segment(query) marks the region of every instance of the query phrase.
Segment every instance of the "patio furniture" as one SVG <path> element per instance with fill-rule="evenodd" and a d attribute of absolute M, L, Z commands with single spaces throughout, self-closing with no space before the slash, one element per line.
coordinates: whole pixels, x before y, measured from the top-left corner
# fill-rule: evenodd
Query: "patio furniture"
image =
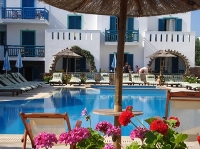
<path fill-rule="evenodd" d="M 85 80 L 86 84 L 96 84 L 95 78 L 95 74 L 93 73 L 86 73 L 86 82 Z"/>
<path fill-rule="evenodd" d="M 34 141 L 34 139 L 40 132 L 47 132 L 56 134 L 56 135 L 58 138 L 60 134 L 64 132 L 66 132 L 66 125 L 68 129 L 67 131 L 71 131 L 71 126 L 69 118 L 67 112 L 66 114 L 48 113 L 22 113 L 21 111 L 20 116 L 21 118 L 25 128 L 24 134 L 22 138 L 23 145 L 23 149 L 26 149 L 26 146 L 27 136 L 29 136 L 31 142 L 32 148 L 36 149 L 35 148 Z M 75 126 L 78 127 L 80 127 L 82 122 L 81 121 L 77 121 Z M 75 149 L 75 146 L 71 144 L 70 149 Z M 26 121 L 29 120 L 29 122 Z"/>
<path fill-rule="evenodd" d="M 53 73 L 53 77 L 52 80 L 49 80 L 49 84 L 52 85 L 56 84 L 63 85 L 63 73 Z"/>
<path fill-rule="evenodd" d="M 139 84 L 143 85 L 144 83 L 141 79 L 140 74 L 131 74 L 131 78 L 133 86 L 134 84 L 138 84 L 141 85 Z"/>
<path fill-rule="evenodd" d="M 109 73 L 101 73 L 100 76 L 100 84 L 109 84 L 110 86 L 110 80 Z"/>
<path fill-rule="evenodd" d="M 130 73 L 123 73 L 123 84 L 126 84 L 131 85 L 133 83 L 130 81 L 129 74 Z"/>
<path fill-rule="evenodd" d="M 174 81 L 173 75 L 163 75 L 165 82 L 165 83 L 168 87 L 168 85 L 174 86 L 172 85 L 176 85 L 177 88 L 179 84 L 179 83 Z"/>
<path fill-rule="evenodd" d="M 156 75 L 146 75 L 146 83 L 149 85 L 158 85 L 160 83 L 156 81 L 155 76 Z"/>
<path fill-rule="evenodd" d="M 17 96 L 21 93 L 23 92 L 21 91 L 24 91 L 19 88 L 12 86 L 14 87 L 7 87 L 0 84 L 0 92 L 12 92 L 12 96 L 18 95 Z"/>
<path fill-rule="evenodd" d="M 80 74 L 74 73 L 75 74 L 71 74 L 71 78 L 69 82 L 71 87 L 72 84 L 79 84 L 79 87 L 81 83 Z"/>

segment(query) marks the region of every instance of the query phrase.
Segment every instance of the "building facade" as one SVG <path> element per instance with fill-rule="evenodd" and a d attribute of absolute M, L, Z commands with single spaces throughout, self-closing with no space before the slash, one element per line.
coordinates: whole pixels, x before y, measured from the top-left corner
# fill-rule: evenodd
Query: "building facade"
<path fill-rule="evenodd" d="M 35 0 L 0 0 L 1 9 L 0 34 L 0 66 L 3 66 L 3 62 L 5 51 L 8 51 L 11 64 L 11 71 L 16 71 L 15 64 L 19 50 L 22 54 L 24 67 L 19 71 L 29 80 L 34 80 L 38 78 L 41 73 L 52 71 L 52 66 L 55 67 L 54 71 L 66 70 L 66 58 L 60 58 L 55 64 L 53 55 L 67 48 L 77 46 L 84 50 L 88 51 L 94 57 L 94 61 L 97 71 L 103 71 L 108 72 L 113 69 L 111 65 L 114 55 L 117 51 L 118 27 L 119 18 L 115 16 L 108 16 L 84 14 L 72 13 L 56 8 Z M 140 67 L 146 66 L 151 67 L 152 72 L 159 72 L 160 64 L 163 64 L 163 70 L 168 73 L 180 73 L 185 72 L 188 66 L 193 67 L 195 66 L 195 33 L 190 31 L 191 18 L 191 14 L 189 11 L 188 13 L 149 17 L 136 18 L 128 17 L 126 29 L 124 57 L 124 63 L 128 62 L 131 66 L 134 72 L 136 64 Z M 74 58 L 68 59 L 68 72 L 81 72 L 90 71 L 89 59 L 84 56 L 82 58 L 76 59 Z M 174 58 L 164 58 L 161 63 L 159 58 L 153 60 L 145 57 L 159 50 L 169 50 L 178 55 Z"/>

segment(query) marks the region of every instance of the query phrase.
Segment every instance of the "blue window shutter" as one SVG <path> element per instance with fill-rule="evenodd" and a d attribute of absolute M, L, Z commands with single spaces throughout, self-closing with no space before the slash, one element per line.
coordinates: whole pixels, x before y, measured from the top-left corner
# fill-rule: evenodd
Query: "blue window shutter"
<path fill-rule="evenodd" d="M 35 32 L 33 31 L 22 31 L 22 45 L 35 45 Z"/>
<path fill-rule="evenodd" d="M 182 19 L 176 19 L 175 30 L 178 31 L 182 31 Z"/>
<path fill-rule="evenodd" d="M 133 30 L 134 28 L 134 18 L 132 17 L 128 17 L 127 20 L 127 25 L 126 29 L 129 30 Z"/>
<path fill-rule="evenodd" d="M 114 55 L 115 54 L 110 54 L 109 59 L 109 70 L 115 70 L 111 67 Z"/>
<path fill-rule="evenodd" d="M 34 5 L 35 1 L 33 0 L 22 0 L 22 7 L 34 7 Z"/>
<path fill-rule="evenodd" d="M 63 66 L 62 68 L 65 72 L 66 70 L 66 58 L 63 58 Z"/>
<path fill-rule="evenodd" d="M 159 19 L 158 24 L 158 31 L 165 31 L 165 19 Z"/>
<path fill-rule="evenodd" d="M 85 56 L 82 56 L 82 58 L 80 58 L 80 70 L 81 72 L 85 72 L 86 70 L 86 60 Z"/>
<path fill-rule="evenodd" d="M 116 30 L 116 19 L 118 19 L 114 16 L 110 16 L 110 30 Z"/>
<path fill-rule="evenodd" d="M 75 25 L 74 29 L 81 29 L 81 16 L 75 16 L 74 21 L 74 25 Z"/>
<path fill-rule="evenodd" d="M 68 19 L 68 29 L 74 29 L 74 16 L 69 16 Z"/>
<path fill-rule="evenodd" d="M 130 65 L 132 70 L 133 70 L 134 66 L 133 65 L 133 54 L 127 54 L 127 61 L 129 65 Z"/>

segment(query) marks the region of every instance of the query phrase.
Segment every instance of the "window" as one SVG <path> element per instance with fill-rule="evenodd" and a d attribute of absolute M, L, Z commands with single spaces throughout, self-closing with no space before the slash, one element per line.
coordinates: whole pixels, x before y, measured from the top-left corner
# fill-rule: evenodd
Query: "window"
<path fill-rule="evenodd" d="M 5 45 L 6 43 L 6 32 L 0 32 L 0 45 Z"/>
<path fill-rule="evenodd" d="M 118 30 L 119 28 L 119 18 L 115 16 L 111 16 L 110 19 L 110 30 Z M 133 30 L 134 28 L 134 18 L 132 17 L 128 17 L 126 21 L 127 21 L 126 26 L 126 30 Z"/>
<path fill-rule="evenodd" d="M 161 31 L 182 31 L 182 19 L 176 18 L 161 18 L 163 19 L 159 19 L 158 22 L 159 23 L 158 26 L 158 30 Z"/>
<path fill-rule="evenodd" d="M 68 16 L 68 29 L 81 29 L 81 16 Z"/>

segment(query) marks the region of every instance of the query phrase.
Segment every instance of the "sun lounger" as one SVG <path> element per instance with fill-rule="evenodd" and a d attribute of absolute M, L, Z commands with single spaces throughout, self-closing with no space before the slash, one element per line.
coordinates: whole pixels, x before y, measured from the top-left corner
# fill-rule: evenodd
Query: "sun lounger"
<path fill-rule="evenodd" d="M 85 80 L 86 84 L 96 84 L 95 78 L 95 74 L 93 73 L 86 73 L 86 82 Z"/>
<path fill-rule="evenodd" d="M 198 90 L 199 87 L 200 89 L 200 84 L 198 83 L 188 83 L 187 85 L 186 83 L 186 88 L 190 90 L 194 90 L 194 91 Z"/>
<path fill-rule="evenodd" d="M 129 74 L 130 73 L 123 73 L 123 84 L 126 84 L 131 85 L 133 83 L 130 81 Z"/>
<path fill-rule="evenodd" d="M 110 86 L 110 80 L 109 73 L 101 73 L 100 76 L 101 74 L 100 79 L 100 84 L 109 84 Z"/>
<path fill-rule="evenodd" d="M 21 93 L 23 92 L 21 91 L 24 91 L 19 88 L 11 87 L 7 87 L 0 84 L 0 92 L 12 92 L 12 96 L 18 95 L 17 96 Z"/>
<path fill-rule="evenodd" d="M 149 85 L 158 85 L 160 83 L 156 81 L 155 76 L 156 75 L 146 75 L 146 83 Z"/>
<path fill-rule="evenodd" d="M 138 84 L 141 85 L 139 84 L 143 85 L 144 83 L 141 79 L 140 74 L 131 74 L 131 78 L 133 86 L 134 84 Z"/>
<path fill-rule="evenodd" d="M 79 84 L 80 86 L 81 83 L 80 74 L 74 73 L 76 74 L 71 74 L 71 78 L 69 82 L 71 87 L 72 84 Z"/>
<path fill-rule="evenodd" d="M 23 145 L 23 149 L 26 149 L 26 146 L 27 136 L 29 136 L 31 142 L 32 148 L 36 149 L 35 148 L 34 141 L 34 139 L 40 132 L 47 132 L 56 134 L 56 135 L 58 138 L 60 134 L 64 132 L 69 131 L 71 130 L 71 126 L 68 114 L 64 114 L 48 113 L 31 113 L 27 114 L 23 113 L 20 113 L 20 116 L 24 125 L 25 129 L 25 131 L 22 139 Z M 76 127 L 80 127 L 81 125 L 81 121 L 77 121 L 76 126 Z M 74 149 L 74 146 L 72 145 L 70 149 Z M 66 130 L 66 125 L 67 127 L 68 130 Z M 29 122 L 26 121 L 29 120 Z"/>
<path fill-rule="evenodd" d="M 52 80 L 49 80 L 49 84 L 52 85 L 57 84 L 61 85 L 62 84 L 63 86 L 63 73 L 53 73 L 53 77 Z"/>
<path fill-rule="evenodd" d="M 178 87 L 179 83 L 174 81 L 173 75 L 163 75 L 165 82 L 165 83 L 167 86 L 170 85 L 172 86 L 175 85 Z"/>

